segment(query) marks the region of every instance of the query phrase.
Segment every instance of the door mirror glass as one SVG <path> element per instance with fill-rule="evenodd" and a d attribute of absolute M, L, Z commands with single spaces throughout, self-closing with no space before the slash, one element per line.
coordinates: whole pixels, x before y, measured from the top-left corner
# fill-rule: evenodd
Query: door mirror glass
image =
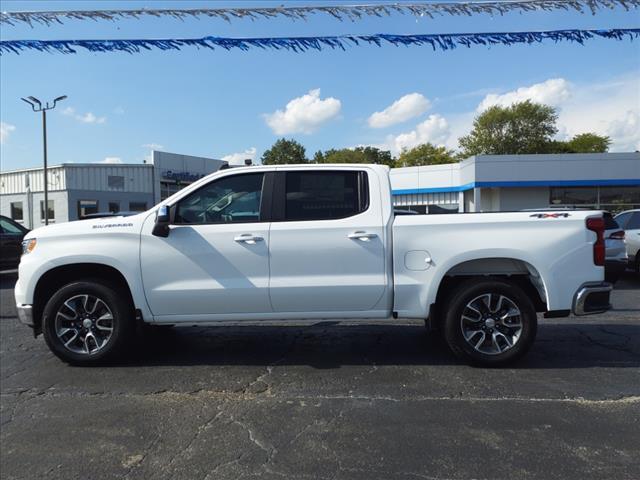
<path fill-rule="evenodd" d="M 154 228 L 153 229 L 152 234 L 156 236 L 167 237 L 170 231 L 169 227 L 170 221 L 170 210 L 168 206 L 164 205 L 157 210 Z"/>

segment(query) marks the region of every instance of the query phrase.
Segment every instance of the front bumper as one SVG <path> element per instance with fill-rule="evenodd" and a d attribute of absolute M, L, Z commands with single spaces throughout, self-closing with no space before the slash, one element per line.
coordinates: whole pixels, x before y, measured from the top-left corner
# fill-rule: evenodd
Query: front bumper
<path fill-rule="evenodd" d="M 610 294 L 613 288 L 612 283 L 602 282 L 588 283 L 581 286 L 574 296 L 573 307 L 573 313 L 578 316 L 605 312 L 611 308 L 610 299 Z"/>
<path fill-rule="evenodd" d="M 20 322 L 31 327 L 34 327 L 33 310 L 32 305 L 17 304 L 16 306 L 18 318 Z"/>

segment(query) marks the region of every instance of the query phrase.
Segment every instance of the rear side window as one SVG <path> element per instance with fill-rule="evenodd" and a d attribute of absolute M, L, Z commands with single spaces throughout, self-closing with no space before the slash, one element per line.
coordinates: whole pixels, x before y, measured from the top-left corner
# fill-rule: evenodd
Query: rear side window
<path fill-rule="evenodd" d="M 626 225 L 628 221 L 632 214 L 632 212 L 626 212 L 616 216 L 615 220 L 622 229 L 626 229 L 627 227 Z"/>
<path fill-rule="evenodd" d="M 626 227 L 627 230 L 631 230 L 640 229 L 640 212 L 634 212 L 627 224 Z"/>
<path fill-rule="evenodd" d="M 368 207 L 368 192 L 366 186 L 366 173 L 354 171 L 291 171 L 286 173 L 285 201 L 284 216 L 286 221 L 326 220 L 346 218 L 365 211 Z"/>

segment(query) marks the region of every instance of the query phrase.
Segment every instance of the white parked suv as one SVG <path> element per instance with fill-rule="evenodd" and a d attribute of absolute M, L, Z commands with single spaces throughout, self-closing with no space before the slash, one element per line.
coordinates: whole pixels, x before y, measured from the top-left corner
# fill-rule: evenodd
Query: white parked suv
<path fill-rule="evenodd" d="M 25 239 L 15 296 L 20 319 L 43 335 L 52 352 L 69 363 L 86 364 L 116 357 L 133 335 L 135 321 L 159 325 L 193 325 L 223 321 L 402 318 L 425 319 L 441 328 L 451 351 L 467 361 L 485 365 L 502 365 L 521 357 L 536 339 L 537 311 L 553 317 L 603 312 L 609 308 L 610 284 L 604 282 L 605 243 L 603 214 L 599 211 L 490 213 L 482 214 L 394 215 L 388 168 L 374 165 L 308 165 L 304 166 L 260 166 L 222 170 L 196 182 L 146 212 L 130 217 L 106 218 L 48 226 L 30 232 Z"/>
<path fill-rule="evenodd" d="M 627 246 L 627 252 L 630 266 L 634 269 L 636 273 L 640 273 L 640 209 L 635 209 L 622 212 L 616 215 L 615 219 L 618 224 L 625 232 L 625 242 Z"/>

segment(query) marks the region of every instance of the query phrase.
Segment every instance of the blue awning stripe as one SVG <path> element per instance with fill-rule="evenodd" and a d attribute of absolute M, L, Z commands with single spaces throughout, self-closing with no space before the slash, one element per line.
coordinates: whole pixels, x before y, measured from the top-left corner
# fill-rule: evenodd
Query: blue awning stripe
<path fill-rule="evenodd" d="M 552 180 L 530 181 L 504 181 L 482 182 L 474 182 L 458 186 L 428 188 L 406 189 L 391 190 L 393 195 L 400 195 L 423 194 L 433 193 L 460 192 L 476 188 L 497 188 L 502 187 L 506 188 L 523 187 L 560 187 L 603 186 L 636 186 L 640 187 L 640 179 L 605 179 L 583 180 Z"/>

